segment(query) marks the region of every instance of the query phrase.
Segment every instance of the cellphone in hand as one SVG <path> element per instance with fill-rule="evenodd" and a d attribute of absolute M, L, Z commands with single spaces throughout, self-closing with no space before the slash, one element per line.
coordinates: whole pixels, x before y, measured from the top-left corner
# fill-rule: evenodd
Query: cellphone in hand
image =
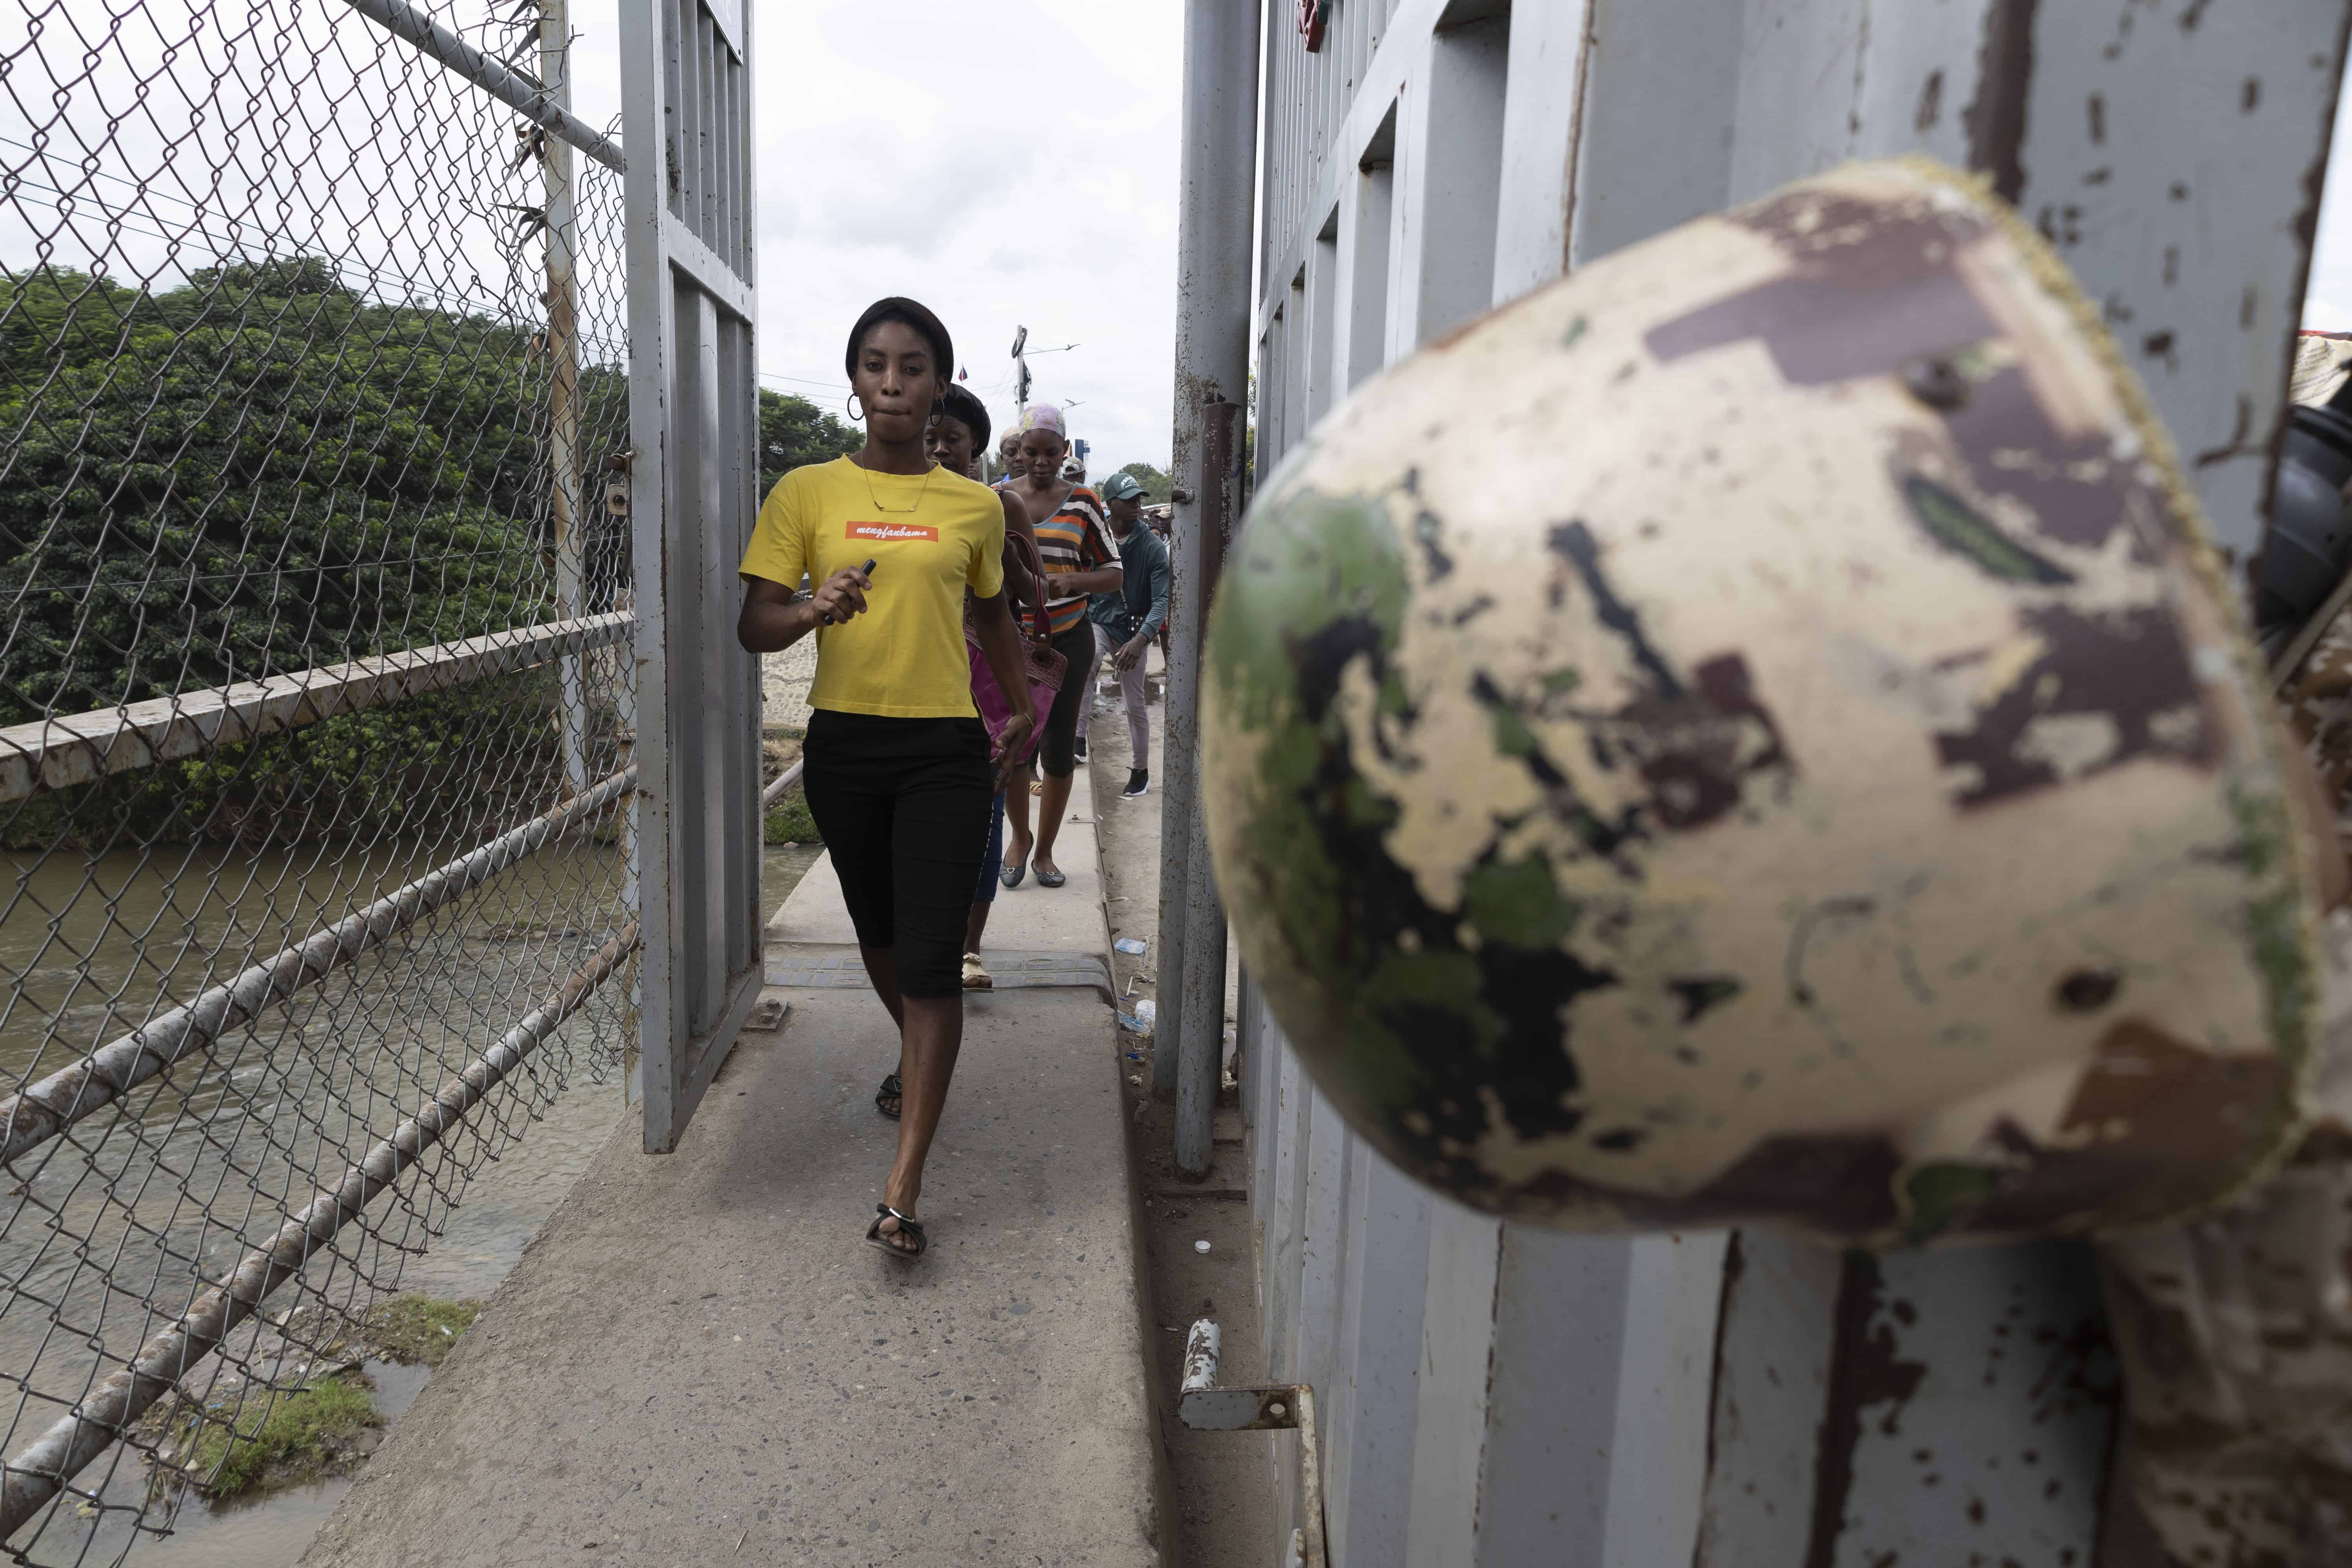
<path fill-rule="evenodd" d="M 862 574 L 870 578 L 876 568 L 877 563 L 875 559 L 869 558 L 861 568 Z M 828 626 L 834 624 L 830 610 L 821 614 L 821 624 Z"/>

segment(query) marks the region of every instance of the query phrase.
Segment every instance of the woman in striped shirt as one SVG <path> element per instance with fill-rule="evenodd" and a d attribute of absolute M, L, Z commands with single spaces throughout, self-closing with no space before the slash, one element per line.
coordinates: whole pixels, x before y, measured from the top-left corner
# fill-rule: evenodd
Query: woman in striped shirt
<path fill-rule="evenodd" d="M 1067 674 L 1043 727 L 1040 758 L 1045 775 L 1034 842 L 1029 821 L 1029 797 L 1015 788 L 1007 798 L 1012 838 L 1001 879 L 1008 889 L 1019 887 L 1027 868 L 1034 866 L 1041 887 L 1060 888 L 1067 880 L 1052 856 L 1059 827 L 1066 814 L 1075 762 L 1073 743 L 1079 707 L 1088 697 L 1083 674 L 1093 656 L 1092 629 L 1087 613 L 1091 594 L 1118 591 L 1122 582 L 1118 548 L 1100 501 L 1091 489 L 1058 478 L 1068 446 L 1062 413 L 1055 405 L 1032 405 L 1023 417 L 1021 451 L 1026 472 L 1007 487 L 1027 512 L 1050 584 L 1046 606 L 1052 647 L 1067 659 Z"/>

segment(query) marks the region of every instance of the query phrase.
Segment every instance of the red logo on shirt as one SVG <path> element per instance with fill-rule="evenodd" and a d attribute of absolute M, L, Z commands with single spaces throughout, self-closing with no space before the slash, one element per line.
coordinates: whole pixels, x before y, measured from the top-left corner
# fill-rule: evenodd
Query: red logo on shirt
<path fill-rule="evenodd" d="M 852 539 L 887 541 L 919 540 L 936 542 L 940 532 L 936 527 L 877 521 L 853 521 L 846 526 L 846 537 Z"/>

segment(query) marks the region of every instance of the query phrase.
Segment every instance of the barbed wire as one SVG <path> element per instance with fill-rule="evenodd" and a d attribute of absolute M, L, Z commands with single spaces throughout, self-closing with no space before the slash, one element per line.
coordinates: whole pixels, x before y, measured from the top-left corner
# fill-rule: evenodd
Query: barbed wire
<path fill-rule="evenodd" d="M 626 807 L 634 733 L 627 521 L 606 465 L 629 447 L 621 179 L 336 0 L 47 0 L 0 20 L 0 1399 L 8 1557 L 20 1563 L 117 1562 L 235 1469 L 271 1402 L 359 1374 L 373 1320 L 480 1172 L 572 1084 L 616 1071 L 632 1026 L 624 963 L 635 934 Z M 530 81 L 541 82 L 541 0 L 418 7 Z"/>

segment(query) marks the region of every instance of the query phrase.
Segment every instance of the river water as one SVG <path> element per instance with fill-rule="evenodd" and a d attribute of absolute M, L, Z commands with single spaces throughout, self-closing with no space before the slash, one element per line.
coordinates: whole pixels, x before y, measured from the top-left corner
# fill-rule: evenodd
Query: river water
<path fill-rule="evenodd" d="M 94 1325 L 114 1358 L 164 1321 L 120 1299 L 123 1289 L 178 1310 L 204 1274 L 214 1278 L 396 1120 L 496 1036 L 485 1020 L 511 1023 L 608 937 L 621 910 L 618 847 L 576 840 L 547 849 L 459 901 L 415 945 L 391 944 L 274 1009 L 265 1039 L 137 1092 L 93 1135 L 60 1151 L 18 1185 L 0 1245 L 0 1277 L 17 1285 L 0 1305 L 0 1371 L 21 1388 L 68 1399 L 100 1362 L 85 1345 L 59 1344 Z M 208 952 L 264 954 L 427 869 L 425 858 L 393 849 L 336 858 L 216 857 L 179 849 L 167 860 L 15 858 L 19 900 L 0 926 L 0 972 L 17 992 L 0 1025 L 0 1074 L 12 1083 L 56 1067 L 204 986 Z M 488 1297 L 628 1112 L 618 1060 L 620 987 L 613 985 L 541 1049 L 539 1069 L 517 1077 L 473 1113 L 493 1136 L 449 1135 L 447 1160 L 371 1206 L 367 1239 L 305 1270 L 303 1289 L 323 1273 L 334 1303 L 359 1307 L 394 1288 L 448 1299 Z M 30 1548 L 40 1564 L 114 1562 L 121 1552 L 177 1568 L 291 1568 L 351 1483 L 341 1478 L 217 1507 L 184 1496 L 169 1536 L 133 1540 L 132 1517 L 149 1486 L 146 1465 L 124 1455 L 99 1490 L 110 1507 L 95 1517 L 62 1510 Z M 763 906 L 772 914 L 821 850 L 797 847 L 765 852 Z M 369 1363 L 384 1414 L 394 1419 L 425 1384 L 424 1371 Z M 19 1394 L 12 1452 L 54 1417 L 59 1406 Z M 382 1016 L 384 994 L 397 985 L 397 1018 Z M 298 1299 L 292 1283 L 271 1299 L 273 1308 Z M 351 1048 L 363 1016 L 367 1049 Z M 454 1205 L 431 1194 L 461 1187 Z"/>

